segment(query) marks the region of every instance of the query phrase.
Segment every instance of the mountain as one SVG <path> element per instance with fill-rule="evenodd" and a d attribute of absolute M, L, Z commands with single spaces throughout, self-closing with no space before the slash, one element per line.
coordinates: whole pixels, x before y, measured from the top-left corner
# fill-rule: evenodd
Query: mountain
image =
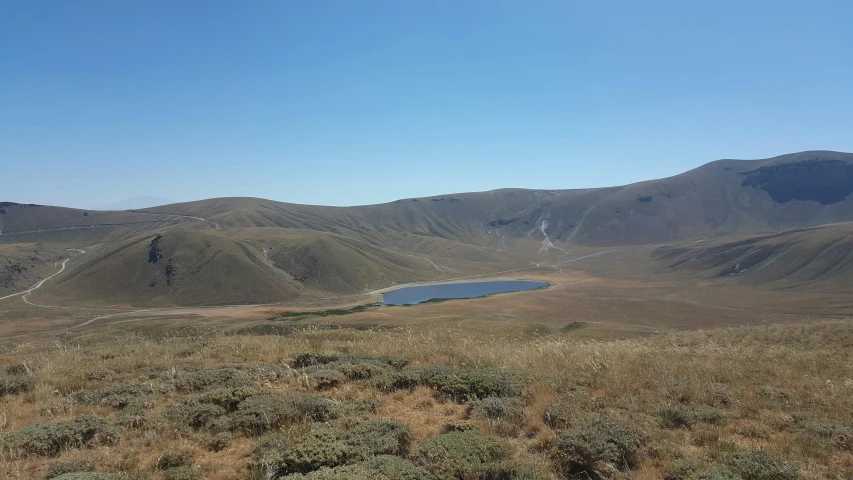
<path fill-rule="evenodd" d="M 400 200 L 386 204 L 354 207 L 327 207 L 291 204 L 251 198 L 223 198 L 176 204 L 143 210 L 149 213 L 202 217 L 227 227 L 259 226 L 309 229 L 361 236 L 379 241 L 390 232 L 434 236 L 479 245 L 493 245 L 495 236 L 517 238 L 535 237 L 542 241 L 595 245 L 643 244 L 739 233 L 760 233 L 853 220 L 853 154 L 822 151 L 812 151 L 753 161 L 727 160 L 716 161 L 677 176 L 619 187 L 582 190 L 533 190 L 511 189 Z"/>
<path fill-rule="evenodd" d="M 174 203 L 173 201 L 162 198 L 150 196 L 134 196 L 120 201 L 99 207 L 97 210 L 124 210 L 141 209 Z"/>
<path fill-rule="evenodd" d="M 569 190 L 508 189 L 404 199 L 379 205 L 336 207 L 291 204 L 256 198 L 220 198 L 123 211 L 95 211 L 5 202 L 0 204 L 0 247 L 0 262 L 28 266 L 30 273 L 40 265 L 15 252 L 43 249 L 43 265 L 50 265 L 65 248 L 82 248 L 88 252 L 71 262 L 72 268 L 37 293 L 67 303 L 113 303 L 133 305 L 179 305 L 261 303 L 352 295 L 412 281 L 437 280 L 506 271 L 567 259 L 570 249 L 670 245 L 654 252 L 653 261 L 660 268 L 700 278 L 715 278 L 720 271 L 737 270 L 786 252 L 822 251 L 848 233 L 845 226 L 813 230 L 818 226 L 853 221 L 853 154 L 814 150 L 762 160 L 719 160 L 673 177 L 617 187 Z M 777 277 L 792 279 L 790 285 L 835 284 L 851 275 L 844 259 L 818 255 L 800 271 L 822 271 L 835 260 L 842 270 L 817 277 L 761 266 L 767 275 L 741 275 L 742 281 L 775 282 Z M 7 285 L 18 285 L 34 276 L 11 269 Z M 755 242 L 746 250 L 736 242 Z"/>

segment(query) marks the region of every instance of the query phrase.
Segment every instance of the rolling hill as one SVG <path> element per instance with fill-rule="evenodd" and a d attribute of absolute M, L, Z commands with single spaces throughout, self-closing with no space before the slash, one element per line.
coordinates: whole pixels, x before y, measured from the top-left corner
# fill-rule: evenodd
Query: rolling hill
<path fill-rule="evenodd" d="M 814 230 L 801 229 L 853 220 L 853 154 L 814 150 L 762 160 L 719 160 L 673 177 L 618 187 L 574 190 L 541 190 L 509 189 L 405 199 L 379 205 L 336 207 L 291 204 L 256 198 L 218 198 L 129 211 L 95 211 L 0 202 L 0 258 L 1 262 L 21 264 L 8 245 L 26 245 L 49 253 L 32 257 L 49 262 L 64 248 L 86 248 L 87 254 L 73 261 L 74 268 L 38 293 L 68 303 L 109 302 L 138 305 L 188 305 L 280 302 L 306 296 L 351 295 L 412 281 L 435 280 L 515 269 L 566 258 L 568 248 L 695 243 L 657 250 L 654 256 L 659 266 L 708 279 L 723 271 L 761 264 L 762 275 L 742 274 L 743 280 L 769 284 L 783 278 L 792 284 L 848 281 L 847 261 L 836 257 L 843 251 L 845 226 Z M 779 269 L 790 261 L 770 262 L 776 256 L 798 251 L 819 252 L 794 272 Z M 30 278 L 16 271 L 5 284 L 17 286 Z M 835 273 L 821 265 L 841 261 Z"/>

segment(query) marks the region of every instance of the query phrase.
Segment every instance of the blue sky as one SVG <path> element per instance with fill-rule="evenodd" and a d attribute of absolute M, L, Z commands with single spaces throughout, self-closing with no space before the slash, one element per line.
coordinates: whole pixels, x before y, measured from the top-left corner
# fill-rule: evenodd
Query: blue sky
<path fill-rule="evenodd" d="M 181 201 L 221 196 L 255 196 L 299 203 L 346 205 L 376 203 L 405 197 L 510 187 L 575 188 L 614 185 L 673 175 L 718 158 L 760 158 L 809 149 L 853 151 L 853 48 L 849 27 L 853 6 L 849 1 L 444 1 L 186 1 L 0 0 L 0 200 L 92 208 L 139 194 Z"/>

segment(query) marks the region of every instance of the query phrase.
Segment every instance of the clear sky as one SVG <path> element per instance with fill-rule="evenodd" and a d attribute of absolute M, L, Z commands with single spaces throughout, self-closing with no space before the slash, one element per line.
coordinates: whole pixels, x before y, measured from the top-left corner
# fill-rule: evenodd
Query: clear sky
<path fill-rule="evenodd" d="M 140 194 L 182 201 L 221 196 L 256 196 L 291 202 L 336 205 L 377 203 L 406 197 L 510 187 L 573 188 L 615 185 L 672 175 L 719 158 L 760 158 L 809 149 L 853 151 L 853 2 L 821 0 L 608 1 L 321 0 L 231 1 L 0 0 L 0 200 L 92 208 Z"/>

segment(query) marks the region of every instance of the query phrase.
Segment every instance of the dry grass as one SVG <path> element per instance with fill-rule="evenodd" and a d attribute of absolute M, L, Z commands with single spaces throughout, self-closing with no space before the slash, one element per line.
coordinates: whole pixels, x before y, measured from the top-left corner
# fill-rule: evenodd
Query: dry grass
<path fill-rule="evenodd" d="M 810 422 L 830 422 L 842 426 L 853 425 L 850 400 L 853 396 L 853 325 L 848 320 L 808 325 L 749 327 L 678 333 L 628 340 L 580 341 L 565 333 L 531 336 L 504 333 L 478 334 L 440 324 L 415 330 L 305 330 L 285 337 L 218 334 L 204 337 L 151 337 L 127 334 L 92 339 L 84 344 L 32 342 L 8 347 L 0 358 L 2 368 L 33 378 L 33 388 L 27 392 L 0 397 L 0 431 L 16 430 L 31 424 L 63 421 L 84 413 L 95 413 L 115 422 L 118 412 L 110 407 L 78 404 L 72 397 L 73 392 L 116 384 L 147 383 L 154 389 L 147 415 L 153 421 L 141 429 L 123 429 L 116 444 L 66 449 L 57 459 L 4 453 L 0 470 L 5 478 L 42 478 L 50 462 L 87 458 L 100 470 L 141 472 L 160 479 L 155 469 L 159 456 L 168 451 L 187 448 L 194 453 L 193 465 L 208 479 L 244 478 L 257 439 L 237 436 L 224 450 L 214 453 L 208 448 L 212 433 L 181 428 L 162 420 L 162 413 L 185 396 L 167 389 L 162 377 L 148 378 L 147 371 L 168 371 L 176 366 L 214 367 L 223 364 L 279 364 L 288 372 L 277 380 L 259 380 L 259 386 L 278 393 L 308 390 L 299 372 L 286 367 L 297 354 L 313 351 L 331 351 L 364 356 L 403 355 L 417 365 L 445 365 L 453 368 L 513 372 L 533 375 L 524 399 L 526 412 L 516 429 L 507 430 L 479 420 L 473 425 L 482 432 L 507 434 L 516 451 L 515 459 L 541 472 L 544 478 L 557 478 L 548 455 L 556 433 L 542 422 L 542 412 L 557 399 L 574 403 L 576 419 L 605 416 L 632 424 L 650 436 L 640 464 L 632 475 L 636 478 L 659 478 L 684 456 L 695 456 L 705 466 L 722 463 L 739 449 L 760 448 L 796 464 L 805 479 L 846 479 L 853 470 L 853 451 L 841 447 L 802 438 L 802 426 Z M 437 398 L 429 388 L 383 393 L 367 382 L 349 383 L 321 394 L 346 403 L 370 398 L 379 404 L 372 417 L 398 419 L 412 428 L 414 444 L 442 432 L 448 422 L 466 419 L 465 406 Z M 676 407 L 698 412 L 716 408 L 725 418 L 717 423 L 697 422 L 686 428 L 664 428 L 657 413 L 664 407 Z M 113 372 L 108 379 L 89 374 L 97 369 Z"/>

